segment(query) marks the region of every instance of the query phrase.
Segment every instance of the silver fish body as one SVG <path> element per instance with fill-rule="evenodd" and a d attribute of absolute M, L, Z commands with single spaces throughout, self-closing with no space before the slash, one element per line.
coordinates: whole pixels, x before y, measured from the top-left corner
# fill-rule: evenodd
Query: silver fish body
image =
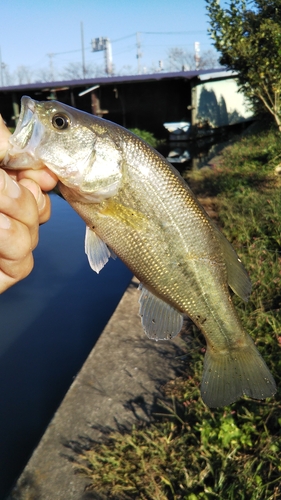
<path fill-rule="evenodd" d="M 204 334 L 207 345 L 201 389 L 202 398 L 206 404 L 213 407 L 226 405 L 245 395 L 259 400 L 274 395 L 276 387 L 272 376 L 250 337 L 243 329 L 230 298 L 229 287 L 246 301 L 250 293 L 251 286 L 246 272 L 232 247 L 208 217 L 183 179 L 163 157 L 147 144 L 120 126 L 56 102 L 38 102 L 26 97 L 22 99 L 22 109 L 19 123 L 11 139 L 11 147 L 4 162 L 10 168 L 36 168 L 45 165 L 59 176 L 61 193 L 84 220 L 87 226 L 85 246 L 91 267 L 98 273 L 113 252 L 124 261 L 141 282 L 140 313 L 144 330 L 149 337 L 157 340 L 173 338 L 181 330 L 184 313 L 188 315 Z"/>

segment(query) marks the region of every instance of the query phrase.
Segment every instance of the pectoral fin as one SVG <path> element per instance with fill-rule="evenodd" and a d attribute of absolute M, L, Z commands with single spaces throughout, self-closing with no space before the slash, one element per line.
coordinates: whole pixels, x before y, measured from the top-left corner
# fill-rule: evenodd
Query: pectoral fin
<path fill-rule="evenodd" d="M 174 308 L 151 293 L 140 283 L 139 288 L 141 291 L 141 295 L 139 300 L 140 306 L 139 312 L 142 320 L 142 325 L 147 336 L 152 339 L 157 340 L 166 340 L 175 337 L 181 330 L 183 322 L 183 316 Z"/>
<path fill-rule="evenodd" d="M 246 270 L 241 262 L 232 246 L 224 236 L 218 229 L 217 231 L 218 239 L 219 239 L 222 251 L 224 256 L 227 269 L 228 283 L 233 292 L 245 301 L 248 300 L 251 293 L 251 283 Z"/>
<path fill-rule="evenodd" d="M 87 254 L 90 266 L 98 274 L 100 271 L 108 261 L 110 257 L 116 258 L 115 254 L 110 250 L 107 246 L 97 235 L 94 231 L 87 226 L 86 230 L 85 241 L 85 253 Z"/>

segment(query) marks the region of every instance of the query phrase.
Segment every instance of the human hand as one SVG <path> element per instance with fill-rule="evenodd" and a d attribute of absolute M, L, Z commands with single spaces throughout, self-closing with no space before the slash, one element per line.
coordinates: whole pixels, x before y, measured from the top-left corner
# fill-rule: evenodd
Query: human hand
<path fill-rule="evenodd" d="M 0 170 L 0 294 L 8 288 L 28 275 L 31 271 L 33 267 L 33 256 L 32 252 L 38 243 L 38 234 L 39 224 L 46 222 L 50 217 L 51 209 L 49 196 L 41 191 L 48 191 L 54 188 L 57 182 L 57 177 L 46 168 L 35 171 L 31 170 L 17 171 Z M 10 134 L 3 121 L 0 115 L 0 162 L 4 157 L 9 145 L 8 141 Z"/>

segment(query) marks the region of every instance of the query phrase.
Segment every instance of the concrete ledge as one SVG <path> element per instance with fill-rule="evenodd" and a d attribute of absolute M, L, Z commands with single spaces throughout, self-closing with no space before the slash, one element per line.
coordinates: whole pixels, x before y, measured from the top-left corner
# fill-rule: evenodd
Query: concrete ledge
<path fill-rule="evenodd" d="M 84 493 L 88 480 L 79 474 L 75 474 L 73 465 L 71 461 L 72 451 L 79 447 L 83 441 L 100 440 L 107 429 L 129 429 L 134 422 L 141 420 L 149 420 L 156 399 L 161 393 L 161 386 L 181 372 L 182 361 L 175 358 L 182 354 L 180 336 L 170 342 L 154 342 L 145 336 L 138 313 L 138 298 L 137 281 L 133 279 L 101 336 L 69 390 L 14 488 L 7 500 L 83 500 L 101 497 L 95 493 Z"/>

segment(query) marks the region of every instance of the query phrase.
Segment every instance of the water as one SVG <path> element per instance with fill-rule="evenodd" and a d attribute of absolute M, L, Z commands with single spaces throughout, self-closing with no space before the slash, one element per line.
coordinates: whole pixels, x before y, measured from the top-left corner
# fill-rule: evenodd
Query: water
<path fill-rule="evenodd" d="M 196 140 L 190 140 L 186 141 L 182 140 L 168 142 L 159 144 L 158 149 L 161 154 L 165 157 L 182 173 L 186 170 L 194 169 L 192 170 L 200 169 L 208 163 L 212 157 L 218 154 L 229 142 L 231 140 L 238 136 L 250 126 L 252 121 L 239 123 L 219 130 L 214 130 L 210 135 L 202 136 L 198 136 Z"/>
<path fill-rule="evenodd" d="M 30 276 L 0 296 L 0 315 L 1 319 L 0 344 L 0 499 L 4 498 L 24 466 L 69 387 L 117 305 L 131 278 L 131 274 L 121 261 L 111 259 L 98 276 L 90 269 L 84 250 L 85 224 L 66 202 L 53 194 L 52 199 L 53 212 L 51 220 L 40 228 L 40 243 L 35 252 L 35 268 Z"/>

